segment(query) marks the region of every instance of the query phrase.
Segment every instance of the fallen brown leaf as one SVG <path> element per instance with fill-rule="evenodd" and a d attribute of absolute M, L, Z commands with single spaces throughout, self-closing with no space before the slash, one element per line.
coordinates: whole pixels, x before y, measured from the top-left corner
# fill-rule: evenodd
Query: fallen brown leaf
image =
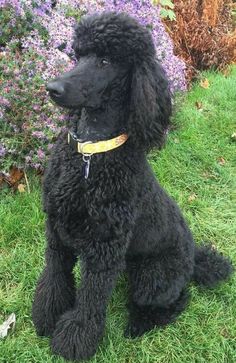
<path fill-rule="evenodd" d="M 20 193 L 25 192 L 25 190 L 26 186 L 23 184 L 19 184 L 17 188 Z"/>
<path fill-rule="evenodd" d="M 203 108 L 203 106 L 202 102 L 197 101 L 196 100 L 195 105 L 198 110 L 202 110 Z"/>
<path fill-rule="evenodd" d="M 204 172 L 203 171 L 202 175 L 204 178 L 209 179 L 213 179 L 217 180 L 217 176 L 215 174 L 208 171 Z"/>
<path fill-rule="evenodd" d="M 200 86 L 205 89 L 208 89 L 210 85 L 209 81 L 207 78 L 200 81 Z"/>
<path fill-rule="evenodd" d="M 7 182 L 12 186 L 13 186 L 21 180 L 24 174 L 22 170 L 17 168 L 18 167 L 12 167 L 10 171 L 10 174 L 8 178 L 7 176 Z"/>
<path fill-rule="evenodd" d="M 222 157 L 221 157 L 218 159 L 218 163 L 223 166 L 223 164 L 224 166 L 226 162 L 224 158 Z"/>
<path fill-rule="evenodd" d="M 222 70 L 223 75 L 226 77 L 228 77 L 232 72 L 231 68 L 228 66 L 226 67 Z"/>
<path fill-rule="evenodd" d="M 188 201 L 190 202 L 194 201 L 197 197 L 198 196 L 194 193 L 192 194 L 188 197 Z"/>

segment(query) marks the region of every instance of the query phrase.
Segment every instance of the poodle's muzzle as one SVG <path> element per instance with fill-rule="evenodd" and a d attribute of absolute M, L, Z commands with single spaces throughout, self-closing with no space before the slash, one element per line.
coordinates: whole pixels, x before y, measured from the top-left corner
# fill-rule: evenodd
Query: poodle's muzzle
<path fill-rule="evenodd" d="M 60 106 L 68 108 L 77 108 L 84 107 L 99 108 L 109 95 L 109 87 L 120 73 L 120 67 L 111 63 L 108 58 L 98 57 L 95 55 L 88 55 L 80 58 L 79 62 L 74 69 L 49 82 L 47 85 L 47 89 L 52 99 Z"/>

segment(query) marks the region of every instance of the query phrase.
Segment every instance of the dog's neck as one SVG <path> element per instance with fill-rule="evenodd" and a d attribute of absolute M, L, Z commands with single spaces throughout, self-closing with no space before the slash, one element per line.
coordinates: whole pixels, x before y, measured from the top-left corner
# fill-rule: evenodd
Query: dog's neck
<path fill-rule="evenodd" d="M 83 108 L 80 119 L 76 122 L 75 126 L 75 130 L 79 139 L 84 142 L 88 141 L 92 141 L 107 140 L 110 138 L 117 136 L 125 132 L 125 111 L 126 107 L 123 105 L 114 105 L 107 104 L 104 108 L 98 109 Z"/>

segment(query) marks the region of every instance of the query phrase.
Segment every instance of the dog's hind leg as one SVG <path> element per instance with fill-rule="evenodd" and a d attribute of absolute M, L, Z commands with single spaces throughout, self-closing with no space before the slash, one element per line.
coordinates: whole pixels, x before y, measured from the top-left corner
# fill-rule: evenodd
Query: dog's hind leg
<path fill-rule="evenodd" d="M 129 322 L 125 332 L 125 336 L 134 338 L 156 327 L 162 327 L 173 322 L 176 318 L 185 308 L 189 299 L 189 294 L 187 288 L 192 272 L 193 268 L 190 263 L 184 263 L 174 252 L 163 256 L 158 256 L 146 257 L 138 256 L 127 259 L 127 265 L 130 287 L 130 300 L 128 305 L 129 313 Z"/>
<path fill-rule="evenodd" d="M 38 281 L 34 297 L 32 316 L 35 327 L 38 335 L 50 336 L 53 332 L 59 316 L 69 309 L 74 305 L 75 297 L 75 286 L 74 277 L 72 273 L 73 268 L 76 262 L 76 258 L 73 254 L 71 250 L 61 245 L 55 233 L 48 223 L 47 228 L 47 239 L 48 243 L 45 255 L 46 265 Z"/>

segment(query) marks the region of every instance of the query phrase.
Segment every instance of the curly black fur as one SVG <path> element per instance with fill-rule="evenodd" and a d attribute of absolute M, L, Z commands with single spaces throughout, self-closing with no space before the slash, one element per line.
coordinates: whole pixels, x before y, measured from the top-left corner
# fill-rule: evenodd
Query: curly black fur
<path fill-rule="evenodd" d="M 79 64 L 74 69 L 49 83 L 48 89 L 53 99 L 60 105 L 81 113 L 81 117 L 73 122 L 73 129 L 81 140 L 103 140 L 126 131 L 129 136 L 128 141 L 117 149 L 92 156 L 89 178 L 84 179 L 82 155 L 67 144 L 67 135 L 62 133 L 55 146 L 44 179 L 44 208 L 47 215 L 47 234 L 46 265 L 37 285 L 33 306 L 33 320 L 38 334 L 52 336 L 51 344 L 53 352 L 69 359 L 81 360 L 91 357 L 95 352 L 104 331 L 106 308 L 117 279 L 122 271 L 127 270 L 130 287 L 129 311 L 130 315 L 126 335 L 136 337 L 153 328 L 171 323 L 184 309 L 188 301 L 188 284 L 192 279 L 204 286 L 212 286 L 229 276 L 232 271 L 232 264 L 210 247 L 196 247 L 189 229 L 177 205 L 159 185 L 146 159 L 147 151 L 154 146 L 160 147 L 163 143 L 171 112 L 171 99 L 167 81 L 161 66 L 156 62 L 154 46 L 149 32 L 126 14 L 107 13 L 83 18 L 76 30 L 74 45 Z M 76 297 L 73 270 L 78 256 L 81 262 L 82 280 L 80 288 Z"/>

